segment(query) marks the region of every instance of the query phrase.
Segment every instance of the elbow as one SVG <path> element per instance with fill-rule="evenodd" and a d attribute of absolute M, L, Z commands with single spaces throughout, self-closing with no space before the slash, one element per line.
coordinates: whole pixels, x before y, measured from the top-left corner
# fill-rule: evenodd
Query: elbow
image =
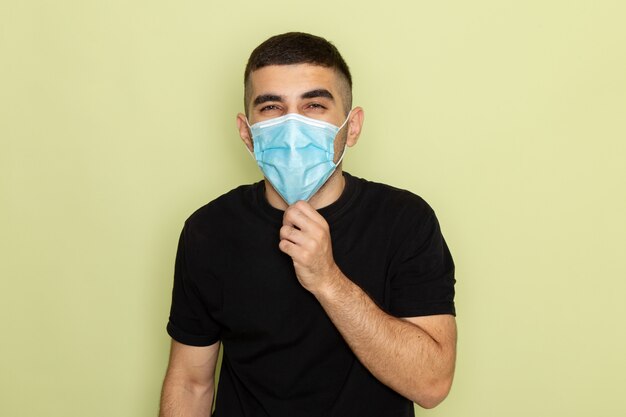
<path fill-rule="evenodd" d="M 191 395 L 194 397 L 198 397 L 213 396 L 214 392 L 214 383 L 213 379 L 204 379 L 200 380 L 187 376 L 173 375 L 167 374 L 163 386 L 163 390 L 177 390 L 185 392 L 187 395 Z"/>
<path fill-rule="evenodd" d="M 452 378 L 448 378 L 429 384 L 427 387 L 423 387 L 413 395 L 412 401 L 424 409 L 430 409 L 434 408 L 442 402 L 448 395 L 450 391 L 452 383 Z"/>
<path fill-rule="evenodd" d="M 414 400 L 414 402 L 422 408 L 427 409 L 432 409 L 434 408 L 442 402 L 445 397 L 446 396 L 430 396 L 426 398 L 422 398 L 418 400 Z"/>

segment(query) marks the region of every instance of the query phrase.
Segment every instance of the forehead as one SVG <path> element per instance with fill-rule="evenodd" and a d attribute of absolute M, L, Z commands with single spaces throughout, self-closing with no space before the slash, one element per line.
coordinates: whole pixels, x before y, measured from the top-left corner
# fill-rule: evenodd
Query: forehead
<path fill-rule="evenodd" d="M 320 88 L 324 88 L 336 93 L 339 89 L 339 77 L 337 72 L 332 68 L 309 64 L 297 64 L 293 65 L 274 65 L 263 67 L 250 73 L 250 91 L 252 97 L 262 94 L 272 93 L 282 95 L 296 94 Z"/>

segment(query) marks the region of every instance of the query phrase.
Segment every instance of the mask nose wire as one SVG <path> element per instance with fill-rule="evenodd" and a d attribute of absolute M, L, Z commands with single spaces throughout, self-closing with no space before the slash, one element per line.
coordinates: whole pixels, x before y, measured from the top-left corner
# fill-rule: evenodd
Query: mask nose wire
<path fill-rule="evenodd" d="M 349 119 L 353 109 L 351 109 L 346 117 L 344 121 L 338 128 L 338 130 L 341 130 L 347 123 Z M 251 128 L 251 126 L 247 117 L 246 115 L 245 119 L 246 125 L 247 125 L 250 130 Z M 295 114 L 297 114 L 296 112 Z"/>

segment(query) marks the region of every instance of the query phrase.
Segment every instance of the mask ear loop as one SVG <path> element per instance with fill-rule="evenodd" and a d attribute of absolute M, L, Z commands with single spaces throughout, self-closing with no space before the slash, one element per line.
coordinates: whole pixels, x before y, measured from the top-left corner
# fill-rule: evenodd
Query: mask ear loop
<path fill-rule="evenodd" d="M 251 131 L 251 127 L 247 118 L 248 117 L 245 117 L 245 121 L 249 129 L 250 138 L 252 139 L 252 145 L 254 149 L 254 139 Z M 256 163 L 256 158 L 254 152 L 252 151 L 244 144 L 245 148 Z"/>
<path fill-rule="evenodd" d="M 345 126 L 349 119 L 352 111 L 352 109 L 351 109 L 346 118 L 340 127 L 339 127 L 338 131 L 342 129 Z"/>
<path fill-rule="evenodd" d="M 347 148 L 347 140 L 346 138 L 346 142 L 344 145 L 340 159 L 335 164 L 335 169 L 340 165 L 345 155 Z M 338 132 L 346 125 L 350 117 L 352 111 L 351 109 L 345 120 L 339 128 Z"/>

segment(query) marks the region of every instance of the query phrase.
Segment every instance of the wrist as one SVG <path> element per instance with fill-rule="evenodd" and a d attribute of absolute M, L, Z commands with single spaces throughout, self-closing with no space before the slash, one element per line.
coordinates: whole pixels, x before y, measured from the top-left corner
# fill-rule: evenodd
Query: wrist
<path fill-rule="evenodd" d="M 321 280 L 320 286 L 313 291 L 314 296 L 319 299 L 331 300 L 339 297 L 342 292 L 343 285 L 346 278 L 337 265 L 335 263 L 326 275 L 325 279 Z"/>

